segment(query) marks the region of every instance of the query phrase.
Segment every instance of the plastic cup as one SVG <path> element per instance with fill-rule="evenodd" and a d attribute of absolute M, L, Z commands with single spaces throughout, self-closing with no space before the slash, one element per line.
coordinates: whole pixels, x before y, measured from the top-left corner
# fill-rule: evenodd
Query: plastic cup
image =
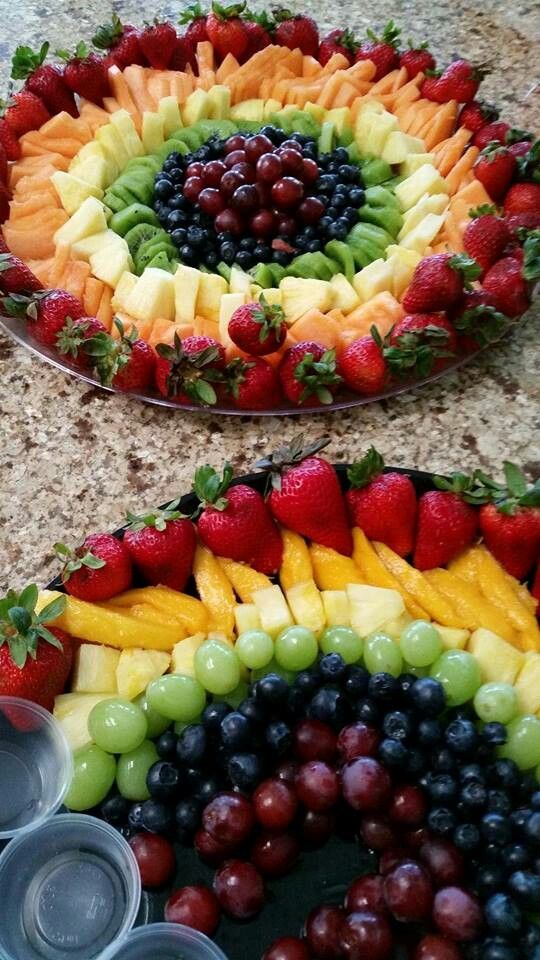
<path fill-rule="evenodd" d="M 109 825 L 93 817 L 80 814 L 60 814 L 11 841 L 0 856 L 0 903 L 2 907 L 2 919 L 0 923 L 0 957 L 4 960 L 95 960 L 116 940 L 125 937 L 135 921 L 140 901 L 140 876 L 135 858 L 128 844 L 120 834 Z"/>
<path fill-rule="evenodd" d="M 71 781 L 73 769 L 71 751 L 61 728 L 50 713 L 43 708 L 27 700 L 0 696 L 0 840 L 16 836 L 38 825 L 54 814 L 61 806 Z"/>
<path fill-rule="evenodd" d="M 157 923 L 135 929 L 121 942 L 116 943 L 104 953 L 100 960 L 160 960 L 227 960 L 226 956 L 214 942 L 198 931 L 182 925 L 167 923 Z"/>

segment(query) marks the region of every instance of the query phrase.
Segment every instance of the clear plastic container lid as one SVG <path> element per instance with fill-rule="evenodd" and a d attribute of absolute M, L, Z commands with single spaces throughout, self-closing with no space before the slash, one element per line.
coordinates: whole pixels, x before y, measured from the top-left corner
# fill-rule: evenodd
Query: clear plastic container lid
<path fill-rule="evenodd" d="M 27 700 L 0 696 L 0 840 L 16 836 L 37 825 L 53 815 L 60 807 L 71 782 L 73 769 L 71 751 L 61 728 L 50 713 L 43 708 Z"/>
<path fill-rule="evenodd" d="M 104 953 L 100 960 L 198 960 L 227 960 L 226 956 L 216 944 L 206 936 L 191 928 L 182 925 L 166 923 L 158 923 L 135 929 L 122 941 L 116 944 Z"/>
<path fill-rule="evenodd" d="M 94 960 L 117 939 L 125 936 L 135 922 L 140 902 L 140 877 L 135 857 L 125 839 L 109 825 L 95 818 L 79 814 L 60 814 L 11 841 L 0 856 L 0 904 L 9 905 L 2 913 L 0 928 L 0 957 L 4 960 Z"/>

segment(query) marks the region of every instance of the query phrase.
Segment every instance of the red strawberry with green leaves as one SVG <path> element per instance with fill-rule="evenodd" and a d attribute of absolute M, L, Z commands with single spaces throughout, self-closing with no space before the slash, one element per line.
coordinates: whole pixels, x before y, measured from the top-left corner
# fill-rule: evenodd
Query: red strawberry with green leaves
<path fill-rule="evenodd" d="M 520 180 L 530 181 L 534 183 L 540 184 L 540 140 L 536 140 L 533 144 L 525 141 L 514 143 L 508 147 L 509 151 L 516 157 L 518 168 L 518 176 Z"/>
<path fill-rule="evenodd" d="M 10 294 L 20 294 L 34 292 L 42 289 L 42 284 L 25 263 L 13 254 L 9 252 L 2 252 L 0 255 L 0 290 L 5 293 Z"/>
<path fill-rule="evenodd" d="M 471 219 L 465 230 L 463 237 L 463 242 L 466 253 L 481 266 L 483 273 L 499 259 L 501 258 L 507 246 L 512 240 L 511 232 L 505 220 L 497 215 L 495 207 L 486 204 L 468 212 Z"/>
<path fill-rule="evenodd" d="M 260 300 L 245 304 L 236 309 L 232 315 L 228 325 L 228 332 L 232 341 L 246 353 L 255 356 L 261 356 L 275 352 L 280 348 L 286 337 L 287 328 L 283 311 L 279 305 L 270 305 L 262 294 Z"/>
<path fill-rule="evenodd" d="M 518 260 L 513 257 L 507 256 L 496 262 L 486 273 L 483 280 L 483 289 L 490 295 L 498 310 L 510 318 L 514 318 L 524 313 L 530 305 L 530 298 L 527 281 L 524 275 L 524 265 Z M 531 266 L 531 273 L 530 280 L 534 279 Z M 539 276 L 537 268 L 534 272 Z"/>
<path fill-rule="evenodd" d="M 285 351 L 278 367 L 278 373 L 284 394 L 288 400 L 298 406 L 319 406 L 332 403 L 335 393 L 343 381 L 337 369 L 335 350 L 328 350 L 324 345 L 314 341 L 301 341 Z"/>
<path fill-rule="evenodd" d="M 102 51 L 107 51 L 106 61 L 107 67 L 114 63 L 121 70 L 133 64 L 145 65 L 147 61 L 140 47 L 140 31 L 132 26 L 123 24 L 117 14 L 113 12 L 111 22 L 99 27 L 92 39 L 93 46 Z"/>
<path fill-rule="evenodd" d="M 88 536 L 80 547 L 72 550 L 62 543 L 55 543 L 54 551 L 64 564 L 60 575 L 67 593 L 81 600 L 94 603 L 106 601 L 128 589 L 132 581 L 132 568 L 130 555 L 122 541 L 108 533 L 99 533 Z"/>
<path fill-rule="evenodd" d="M 19 159 L 21 155 L 21 150 L 17 135 L 4 118 L 0 118 L 0 145 L 8 161 L 15 161 Z"/>
<path fill-rule="evenodd" d="M 475 290 L 466 293 L 461 301 L 452 309 L 452 322 L 459 335 L 459 346 L 461 351 L 469 353 L 497 341 L 508 327 L 510 320 L 496 308 L 494 300 L 486 290 Z"/>
<path fill-rule="evenodd" d="M 482 150 L 486 148 L 489 144 L 494 143 L 505 145 L 507 135 L 511 128 L 509 124 L 504 121 L 496 120 L 487 124 L 474 134 L 472 144 Z"/>
<path fill-rule="evenodd" d="M 84 316 L 84 309 L 80 300 L 66 290 L 54 289 L 52 290 L 39 290 L 28 296 L 16 293 L 4 298 L 3 306 L 8 314 L 26 318 L 29 330 L 34 338 L 40 343 L 50 347 L 56 347 L 58 335 L 64 326 L 68 318 L 75 320 Z"/>
<path fill-rule="evenodd" d="M 44 63 L 49 50 L 49 43 L 45 42 L 37 53 L 27 46 L 17 46 L 12 61 L 11 78 L 18 80 L 25 80 L 25 88 L 40 97 L 52 115 L 64 111 L 75 117 L 79 115 L 73 94 L 65 82 L 62 71 L 58 66 Z"/>
<path fill-rule="evenodd" d="M 398 47 L 400 35 L 400 30 L 391 19 L 385 26 L 382 34 L 378 37 L 370 28 L 366 32 L 367 39 L 360 44 L 355 56 L 355 62 L 362 60 L 371 60 L 377 69 L 372 79 L 374 83 L 399 66 L 399 56 Z"/>
<path fill-rule="evenodd" d="M 540 214 L 540 184 L 530 183 L 517 183 L 510 187 L 504 201 L 504 211 L 505 217 L 509 217 L 520 214 Z"/>
<path fill-rule="evenodd" d="M 351 525 L 361 528 L 369 539 L 384 543 L 404 558 L 411 553 L 414 545 L 414 535 L 416 519 L 417 501 L 415 487 L 407 475 L 392 471 L 384 472 L 384 460 L 372 445 L 365 456 L 350 467 L 346 473 L 351 486 L 345 495 Z"/>
<path fill-rule="evenodd" d="M 110 94 L 107 67 L 104 59 L 95 53 L 91 53 L 86 43 L 79 42 L 73 54 L 67 50 L 56 50 L 57 55 L 66 63 L 63 76 L 66 83 L 73 92 L 86 99 L 101 106 L 103 98 Z"/>
<path fill-rule="evenodd" d="M 208 38 L 212 43 L 217 54 L 222 60 L 230 52 L 237 60 L 242 61 L 248 49 L 249 39 L 245 24 L 241 17 L 245 9 L 245 2 L 234 4 L 227 7 L 213 0 L 211 10 L 206 19 L 206 29 Z"/>
<path fill-rule="evenodd" d="M 526 577 L 540 557 L 540 481 L 528 484 L 522 471 L 513 463 L 506 461 L 504 465 L 505 484 L 499 484 L 478 470 L 474 476 L 480 496 L 483 492 L 486 502 L 481 507 L 479 513 L 480 528 L 485 544 L 495 558 L 509 574 L 521 580 Z"/>
<path fill-rule="evenodd" d="M 412 79 L 417 76 L 420 72 L 424 73 L 435 70 L 436 66 L 435 58 L 428 48 L 427 42 L 416 44 L 409 40 L 408 43 L 408 49 L 402 51 L 399 57 L 399 66 L 403 67 L 407 70 L 408 78 Z"/>
<path fill-rule="evenodd" d="M 33 583 L 18 593 L 12 589 L 0 601 L 0 696 L 16 697 L 32 701 L 52 712 L 55 697 L 63 692 L 71 670 L 73 651 L 71 637 L 50 623 L 61 615 L 66 603 L 66 596 L 58 596 L 37 613 L 38 589 Z M 10 717 L 15 726 L 19 727 L 17 713 Z M 26 729 L 24 719 L 21 728 Z"/>
<path fill-rule="evenodd" d="M 347 387 L 356 393 L 367 396 L 381 393 L 386 385 L 389 377 L 389 371 L 381 347 L 370 334 L 350 342 L 339 358 L 339 371 Z"/>
<path fill-rule="evenodd" d="M 414 566 L 421 571 L 448 565 L 460 553 L 474 542 L 478 531 L 478 511 L 470 503 L 466 502 L 466 497 L 472 486 L 472 481 L 463 474 L 455 473 L 449 478 L 435 477 L 434 481 L 438 489 L 424 493 L 419 497 L 415 548 L 413 556 Z"/>
<path fill-rule="evenodd" d="M 197 468 L 192 486 L 202 506 L 197 525 L 200 540 L 216 555 L 247 563 L 264 574 L 275 574 L 281 565 L 282 550 L 282 538 L 261 493 L 244 484 L 232 484 L 233 472 L 231 465 L 226 463 L 222 477 L 211 467 L 207 465 Z"/>
<path fill-rule="evenodd" d="M 482 183 L 492 200 L 498 202 L 502 200 L 517 172 L 517 160 L 505 146 L 496 146 L 492 144 L 485 148 L 476 160 L 473 168 L 475 177 Z"/>
<path fill-rule="evenodd" d="M 3 117 L 18 138 L 30 130 L 38 130 L 50 117 L 49 112 L 40 97 L 28 90 L 23 88 L 10 99 L 5 106 Z"/>
<path fill-rule="evenodd" d="M 442 73 L 435 72 L 423 81 L 421 89 L 421 95 L 435 102 L 444 103 L 454 100 L 464 104 L 474 99 L 485 73 L 484 69 L 473 66 L 468 60 L 458 59 L 448 65 Z"/>
<path fill-rule="evenodd" d="M 188 24 L 183 37 L 186 39 L 196 48 L 197 43 L 208 41 L 207 24 L 207 15 L 201 6 L 198 2 L 187 7 L 182 13 L 178 21 L 180 25 Z"/>
<path fill-rule="evenodd" d="M 119 337 L 113 337 L 107 333 L 100 332 L 86 340 L 84 350 L 89 356 L 103 386 L 110 387 L 127 392 L 137 392 L 147 390 L 153 382 L 156 365 L 156 355 L 152 347 L 143 339 L 138 337 L 135 325 L 129 332 L 125 331 L 123 324 L 117 317 L 114 321 Z"/>
<path fill-rule="evenodd" d="M 294 15 L 289 9 L 281 8 L 273 12 L 277 26 L 275 30 L 275 42 L 282 46 L 286 46 L 292 49 L 299 48 L 303 54 L 317 58 L 319 47 L 319 36 L 317 24 L 313 18 L 303 14 Z"/>
<path fill-rule="evenodd" d="M 473 100 L 464 104 L 460 112 L 458 119 L 458 125 L 466 128 L 475 134 L 484 127 L 498 118 L 498 110 L 493 104 L 482 101 Z"/>
<path fill-rule="evenodd" d="M 56 348 L 59 354 L 65 357 L 71 363 L 82 368 L 86 368 L 92 365 L 92 360 L 84 348 L 87 340 L 99 333 L 107 333 L 106 329 L 102 322 L 95 317 L 83 316 L 74 320 L 69 316 L 56 336 Z"/>
<path fill-rule="evenodd" d="M 399 377 L 423 378 L 444 368 L 450 359 L 455 357 L 457 349 L 457 334 L 451 322 L 441 313 L 419 313 L 406 316 L 393 327 L 384 344 L 377 338 L 382 348 L 383 355 L 390 371 Z"/>
<path fill-rule="evenodd" d="M 412 279 L 402 301 L 403 308 L 409 313 L 427 313 L 445 310 L 461 297 L 465 288 L 480 276 L 481 268 L 473 259 L 461 254 L 435 254 L 422 259 L 415 269 Z"/>
<path fill-rule="evenodd" d="M 275 27 L 275 23 L 268 15 L 265 11 L 258 13 L 246 9 L 242 17 L 248 37 L 248 46 L 244 58 L 246 60 L 255 53 L 269 46 L 272 42 L 272 33 Z"/>
<path fill-rule="evenodd" d="M 0 182 L 5 185 L 7 184 L 8 176 L 8 162 L 5 149 L 0 142 Z"/>
<path fill-rule="evenodd" d="M 213 406 L 217 401 L 216 387 L 223 382 L 226 360 L 223 345 L 210 337 L 194 335 L 182 340 L 175 334 L 173 345 L 158 344 L 156 349 L 158 354 L 155 374 L 156 386 L 162 395 L 180 404 L 192 403 L 204 406 Z"/>
<path fill-rule="evenodd" d="M 196 545 L 195 529 L 191 520 L 185 517 L 179 509 L 179 500 L 174 500 L 163 509 L 153 510 L 139 516 L 127 513 L 128 525 L 124 531 L 123 546 L 127 551 L 135 568 L 145 583 L 152 585 L 162 585 L 178 591 L 183 591 L 192 571 L 193 561 Z"/>
<path fill-rule="evenodd" d="M 197 61 L 195 49 L 190 41 L 184 37 L 178 36 L 174 50 L 169 65 L 169 69 L 174 70 L 185 71 L 189 65 L 196 74 L 197 70 Z"/>
<path fill-rule="evenodd" d="M 284 526 L 315 542 L 335 550 L 339 553 L 350 556 L 353 548 L 352 537 L 347 518 L 346 506 L 336 471 L 332 465 L 316 455 L 321 450 L 330 442 L 328 438 L 322 438 L 304 447 L 304 437 L 300 435 L 293 439 L 290 444 L 281 446 L 273 453 L 256 464 L 259 468 L 270 472 L 271 491 L 267 502 L 274 517 Z"/>
<path fill-rule="evenodd" d="M 320 44 L 318 56 L 319 62 L 324 66 L 334 55 L 339 54 L 345 57 L 351 65 L 359 48 L 359 44 L 351 30 L 347 28 L 339 28 L 333 30 L 322 39 Z"/>
<path fill-rule="evenodd" d="M 177 35 L 175 28 L 170 22 L 155 19 L 153 23 L 146 26 L 140 33 L 139 42 L 140 48 L 151 67 L 160 70 L 164 70 L 168 68 L 176 47 Z"/>
<path fill-rule="evenodd" d="M 227 380 L 227 388 L 232 397 L 234 406 L 239 409 L 250 410 L 261 410 L 270 409 L 280 406 L 282 399 L 279 379 L 272 365 L 262 358 L 248 359 L 234 358 L 227 366 L 226 374 Z"/>

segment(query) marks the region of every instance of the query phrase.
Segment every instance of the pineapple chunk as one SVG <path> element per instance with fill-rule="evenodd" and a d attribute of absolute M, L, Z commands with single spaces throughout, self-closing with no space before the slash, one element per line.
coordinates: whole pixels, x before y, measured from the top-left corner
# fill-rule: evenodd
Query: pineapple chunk
<path fill-rule="evenodd" d="M 266 301 L 269 305 L 282 306 L 283 300 L 283 291 L 279 288 L 267 288 L 260 290 L 258 297 L 259 299 L 263 294 Z M 253 290 L 253 284 L 252 287 L 252 296 L 254 295 Z"/>
<path fill-rule="evenodd" d="M 355 584 L 348 584 L 347 590 L 351 611 L 351 624 L 360 636 L 364 637 L 384 627 L 385 623 L 394 620 L 406 610 L 403 599 L 399 592 L 391 589 Z"/>
<path fill-rule="evenodd" d="M 447 627 L 435 622 L 433 624 L 440 636 L 444 649 L 466 649 L 470 636 L 470 631 L 466 629 L 462 628 Z"/>
<path fill-rule="evenodd" d="M 275 585 L 253 592 L 253 601 L 258 611 L 261 622 L 261 627 L 272 636 L 276 636 L 282 630 L 289 626 L 292 626 L 294 622 L 284 595 L 279 586 Z"/>
<path fill-rule="evenodd" d="M 125 272 L 133 270 L 133 262 L 126 242 L 122 240 L 122 244 L 109 245 L 103 249 L 98 251 L 90 256 L 89 260 L 92 273 L 96 278 L 101 280 L 114 289 Z"/>
<path fill-rule="evenodd" d="M 261 628 L 261 620 L 256 606 L 252 603 L 244 603 L 237 605 L 234 609 L 234 613 L 237 635 L 249 630 Z"/>
<path fill-rule="evenodd" d="M 424 164 L 408 177 L 396 186 L 394 192 L 402 211 L 406 211 L 410 209 L 423 197 L 425 193 L 432 194 L 448 193 L 448 187 L 446 182 L 432 165 Z"/>
<path fill-rule="evenodd" d="M 116 245 L 121 238 L 113 231 L 109 229 L 83 238 L 72 245 L 72 253 L 80 260 L 88 261 L 93 254 L 111 245 Z"/>
<path fill-rule="evenodd" d="M 267 119 L 270 115 L 282 109 L 282 103 L 274 98 L 269 98 L 264 101 L 263 119 Z"/>
<path fill-rule="evenodd" d="M 383 113 L 373 115 L 364 142 L 358 144 L 359 148 L 365 153 L 378 157 L 382 156 L 387 141 L 389 137 L 393 132 L 398 130 L 398 121 L 397 117 L 387 111 Z"/>
<path fill-rule="evenodd" d="M 164 117 L 158 113 L 149 111 L 144 111 L 142 119 L 142 140 L 144 149 L 146 154 L 151 154 L 157 151 L 163 143 L 165 139 L 164 130 Z"/>
<path fill-rule="evenodd" d="M 58 695 L 55 699 L 53 714 L 64 733 L 72 752 L 93 742 L 88 730 L 88 718 L 94 706 L 103 701 L 111 698 L 111 693 L 71 693 Z"/>
<path fill-rule="evenodd" d="M 398 235 L 398 241 L 400 241 L 423 220 L 426 215 L 430 213 L 437 214 L 443 214 L 449 205 L 449 198 L 444 194 L 437 194 L 431 195 L 426 192 L 417 203 L 404 214 L 402 227 Z"/>
<path fill-rule="evenodd" d="M 233 346 L 233 342 L 229 335 L 228 328 L 230 320 L 233 314 L 238 308 L 244 304 L 246 299 L 244 294 L 240 292 L 232 292 L 223 294 L 220 301 L 219 320 L 219 334 L 220 340 L 225 347 Z"/>
<path fill-rule="evenodd" d="M 395 164 L 402 163 L 410 154 L 421 154 L 425 153 L 425 144 L 422 139 L 406 134 L 398 130 L 394 130 L 388 136 L 385 142 L 382 152 L 382 159 L 386 160 L 389 164 Z"/>
<path fill-rule="evenodd" d="M 144 148 L 131 117 L 127 110 L 122 109 L 114 112 L 111 116 L 111 122 L 119 136 L 130 158 L 144 155 Z"/>
<path fill-rule="evenodd" d="M 354 131 L 356 144 L 361 153 L 368 153 L 366 145 L 371 127 L 376 115 L 380 115 L 386 113 L 384 106 L 379 100 L 372 99 L 367 101 L 363 104 L 358 112 L 355 123 Z"/>
<path fill-rule="evenodd" d="M 330 119 L 335 123 L 333 117 L 327 115 L 333 111 L 326 109 L 320 105 L 310 101 L 307 101 L 303 107 L 303 111 L 311 115 L 319 124 L 323 123 L 326 118 Z"/>
<path fill-rule="evenodd" d="M 198 269 L 180 264 L 177 269 L 174 275 L 175 309 L 175 318 L 177 323 L 192 323 L 195 316 L 195 309 L 199 287 L 201 273 Z"/>
<path fill-rule="evenodd" d="M 133 648 L 121 651 L 116 673 L 119 695 L 130 700 L 142 693 L 151 681 L 158 678 L 168 670 L 172 658 L 168 653 L 160 651 Z"/>
<path fill-rule="evenodd" d="M 332 289 L 329 282 L 317 279 L 309 279 L 290 277 L 285 277 L 280 284 L 280 289 L 282 293 L 282 305 L 287 324 L 291 325 L 309 310 L 317 309 L 324 313 L 331 308 L 333 296 Z"/>
<path fill-rule="evenodd" d="M 208 92 L 210 103 L 210 108 L 209 117 L 212 119 L 228 119 L 230 115 L 231 105 L 231 92 L 229 87 L 225 85 L 215 84 Z"/>
<path fill-rule="evenodd" d="M 346 590 L 322 590 L 321 596 L 327 624 L 329 626 L 339 625 L 350 626 L 350 605 Z"/>
<path fill-rule="evenodd" d="M 426 248 L 432 244 L 444 223 L 444 215 L 437 215 L 433 213 L 429 213 L 423 218 L 421 222 L 404 237 L 401 241 L 401 245 L 407 249 L 411 249 L 415 250 L 420 254 L 424 254 Z"/>
<path fill-rule="evenodd" d="M 392 620 L 387 621 L 384 625 L 384 633 L 391 637 L 392 639 L 399 640 L 401 634 L 406 627 L 411 623 L 413 618 L 411 616 L 406 610 L 400 616 Z"/>
<path fill-rule="evenodd" d="M 77 175 L 82 177 L 77 168 L 89 161 L 96 162 L 104 161 L 107 171 L 106 182 L 104 188 L 114 181 L 120 173 L 120 168 L 119 163 L 114 157 L 110 157 L 105 150 L 102 144 L 96 140 L 93 140 L 83 145 L 77 154 L 70 163 L 69 170 Z"/>
<path fill-rule="evenodd" d="M 348 107 L 336 107 L 323 111 L 322 117 L 315 117 L 319 122 L 328 121 L 332 122 L 337 134 L 341 135 L 346 127 L 350 125 L 350 113 Z"/>
<path fill-rule="evenodd" d="M 211 102 L 208 93 L 199 88 L 193 91 L 188 97 L 183 107 L 182 113 L 184 125 L 191 126 L 201 120 L 209 117 Z"/>
<path fill-rule="evenodd" d="M 250 299 L 251 295 L 251 288 L 252 278 L 240 268 L 232 266 L 229 281 L 229 293 L 242 293 L 246 299 Z"/>
<path fill-rule="evenodd" d="M 313 579 L 290 587 L 286 592 L 286 598 L 293 617 L 296 623 L 311 629 L 317 636 L 326 627 L 326 618 L 320 593 Z"/>
<path fill-rule="evenodd" d="M 400 165 L 399 172 L 400 176 L 408 177 L 425 164 L 435 165 L 435 159 L 433 153 L 414 153 L 408 155 Z"/>
<path fill-rule="evenodd" d="M 103 191 L 112 183 L 115 178 L 110 175 L 110 170 L 105 157 L 96 157 L 87 158 L 71 164 L 69 172 L 73 174 L 80 180 Z"/>
<path fill-rule="evenodd" d="M 102 199 L 103 195 L 103 190 L 72 174 L 62 171 L 56 171 L 50 178 L 58 195 L 63 208 L 66 212 L 70 216 L 78 210 L 84 200 L 91 196 Z"/>
<path fill-rule="evenodd" d="M 167 139 L 175 131 L 183 126 L 182 118 L 177 98 L 174 96 L 167 96 L 160 99 L 158 106 L 158 115 L 163 121 L 163 129 L 164 139 Z"/>
<path fill-rule="evenodd" d="M 206 637 L 204 633 L 198 632 L 177 643 L 172 650 L 170 669 L 170 673 L 176 673 L 191 677 L 195 677 L 194 657 L 197 650 L 205 641 Z"/>
<path fill-rule="evenodd" d="M 84 238 L 97 233 L 105 231 L 107 227 L 104 204 L 95 197 L 88 197 L 66 223 L 61 226 L 54 234 L 54 244 L 65 243 L 71 245 Z"/>
<path fill-rule="evenodd" d="M 227 283 L 224 278 L 216 274 L 207 274 L 201 272 L 195 310 L 196 314 L 210 320 L 219 322 L 220 305 L 221 297 L 228 291 Z"/>
<path fill-rule="evenodd" d="M 72 683 L 72 692 L 85 693 L 104 693 L 116 694 L 118 691 L 116 675 L 120 654 L 117 650 L 100 645 L 88 644 L 82 644 L 76 655 Z"/>
<path fill-rule="evenodd" d="M 374 261 L 357 273 L 353 278 L 353 286 L 361 302 L 365 303 L 373 298 L 376 294 L 393 289 L 393 264 L 381 258 Z"/>
<path fill-rule="evenodd" d="M 148 321 L 158 317 L 173 321 L 175 313 L 175 305 L 174 300 L 175 296 L 174 281 L 172 275 L 166 271 L 156 268 L 148 267 L 140 277 L 126 301 L 126 312 L 135 319 L 141 321 Z"/>
<path fill-rule="evenodd" d="M 421 259 L 421 255 L 416 250 L 409 250 L 404 247 L 396 245 L 389 245 L 386 252 L 388 257 L 387 262 L 391 265 L 392 269 L 393 285 L 392 292 L 396 300 L 400 298 L 411 281 L 415 268 Z"/>
<path fill-rule="evenodd" d="M 121 171 L 126 166 L 130 158 L 128 152 L 118 131 L 111 122 L 97 129 L 95 137 L 102 146 L 107 157 L 114 159 Z"/>
<path fill-rule="evenodd" d="M 482 676 L 482 682 L 499 681 L 513 684 L 525 661 L 524 654 L 508 643 L 499 636 L 486 628 L 479 628 L 471 634 L 468 646 L 468 651 L 475 656 L 479 664 Z"/>
<path fill-rule="evenodd" d="M 360 303 L 358 295 L 354 287 L 343 274 L 335 274 L 329 282 L 332 289 L 333 303 L 333 307 L 339 309 L 345 314 L 352 312 Z"/>
<path fill-rule="evenodd" d="M 514 684 L 515 689 L 518 697 L 519 708 L 520 712 L 528 715 L 537 713 L 540 709 L 540 654 L 536 653 L 530 653 L 526 658 Z"/>
<path fill-rule="evenodd" d="M 111 300 L 111 308 L 115 311 L 127 312 L 126 307 L 126 303 L 128 298 L 139 279 L 137 275 L 127 271 L 120 277 Z"/>
<path fill-rule="evenodd" d="M 255 98 L 243 101 L 232 106 L 230 110 L 230 118 L 235 121 L 241 120 L 256 121 L 262 121 L 264 117 L 265 107 L 265 100 Z M 277 109 L 281 109 L 281 103 Z"/>

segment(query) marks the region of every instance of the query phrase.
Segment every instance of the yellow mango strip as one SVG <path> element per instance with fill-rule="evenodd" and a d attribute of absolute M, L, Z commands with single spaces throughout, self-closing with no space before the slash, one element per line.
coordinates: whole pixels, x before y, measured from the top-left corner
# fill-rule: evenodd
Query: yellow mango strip
<path fill-rule="evenodd" d="M 353 540 L 354 544 L 353 555 L 354 561 L 364 577 L 367 584 L 379 587 L 396 590 L 401 594 L 408 611 L 413 618 L 427 620 L 431 619 L 428 613 L 394 575 L 387 568 L 377 554 L 369 540 L 360 528 L 353 528 Z"/>
<path fill-rule="evenodd" d="M 506 641 L 516 646 L 519 645 L 517 633 L 505 618 L 501 616 L 501 612 L 486 599 L 475 583 L 465 580 L 449 570 L 436 568 L 424 573 L 428 582 L 452 603 L 457 613 L 461 616 L 466 627 L 472 631 L 480 627 L 486 628 L 502 637 Z"/>
<path fill-rule="evenodd" d="M 540 643 L 536 637 L 529 632 L 522 632 L 519 634 L 518 645 L 522 651 L 526 653 L 531 652 L 540 652 Z"/>
<path fill-rule="evenodd" d="M 444 626 L 464 628 L 465 624 L 452 605 L 441 593 L 432 586 L 422 573 L 409 564 L 383 543 L 374 542 L 374 547 L 378 555 L 386 567 L 428 612 L 431 618 Z"/>
<path fill-rule="evenodd" d="M 182 625 L 173 626 L 161 623 L 157 624 L 131 616 L 127 611 L 113 610 L 72 597 L 67 595 L 64 611 L 53 623 L 76 638 L 121 649 L 137 648 L 171 651 L 176 643 L 183 639 L 186 633 Z M 40 609 L 60 594 L 54 591 L 42 591 L 40 595 Z"/>
<path fill-rule="evenodd" d="M 233 635 L 235 622 L 234 611 L 236 604 L 235 594 L 229 581 L 214 555 L 205 547 L 199 545 L 196 549 L 193 567 L 193 572 L 198 593 L 208 611 L 210 618 L 209 628 L 223 631 L 228 637 Z"/>
<path fill-rule="evenodd" d="M 150 605 L 163 614 L 171 617 L 183 624 L 189 633 L 207 632 L 209 618 L 207 610 L 201 600 L 184 593 L 179 592 L 165 586 L 147 586 L 126 591 L 113 598 L 112 603 L 117 607 L 130 608 L 136 605 Z"/>
<path fill-rule="evenodd" d="M 511 575 L 506 571 L 504 571 L 505 577 L 509 585 L 522 603 L 535 615 L 538 605 L 538 601 L 533 596 L 526 585 L 519 582 L 519 580 Z"/>
<path fill-rule="evenodd" d="M 123 607 L 115 605 L 113 601 L 95 604 L 102 609 L 113 611 L 132 617 L 138 620 L 149 621 L 153 623 L 173 627 L 177 627 L 182 626 L 178 620 L 159 611 L 157 608 L 145 603 L 136 604 L 127 609 Z"/>
<path fill-rule="evenodd" d="M 302 536 L 287 529 L 282 529 L 283 554 L 281 567 L 279 573 L 279 578 L 282 589 L 286 591 L 297 584 L 313 580 L 313 568 L 308 546 Z"/>
<path fill-rule="evenodd" d="M 349 557 L 340 554 L 334 550 L 318 544 L 311 544 L 310 553 L 313 569 L 313 574 L 317 587 L 321 590 L 345 590 L 348 583 L 364 584 L 365 581 L 354 561 Z"/>
<path fill-rule="evenodd" d="M 530 610 L 524 605 L 508 583 L 505 572 L 492 555 L 485 547 L 479 546 L 473 549 L 476 558 L 478 574 L 478 582 L 483 593 L 507 618 L 516 629 L 540 640 L 537 622 Z"/>
<path fill-rule="evenodd" d="M 252 594 L 254 590 L 263 589 L 272 586 L 272 581 L 265 575 L 242 563 L 237 562 L 228 558 L 217 557 L 218 562 L 232 586 L 235 592 L 243 603 L 253 603 Z"/>
<path fill-rule="evenodd" d="M 448 566 L 449 571 L 462 579 L 474 584 L 478 585 L 478 580 L 477 557 L 473 548 L 468 548 L 455 558 Z"/>

